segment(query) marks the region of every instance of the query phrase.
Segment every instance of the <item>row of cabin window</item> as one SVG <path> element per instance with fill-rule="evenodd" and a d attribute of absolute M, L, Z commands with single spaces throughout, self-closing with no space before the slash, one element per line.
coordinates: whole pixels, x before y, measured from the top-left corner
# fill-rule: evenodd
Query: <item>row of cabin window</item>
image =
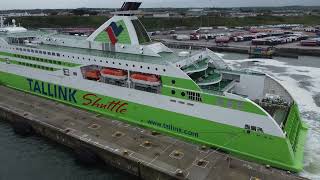
<path fill-rule="evenodd" d="M 41 69 L 50 71 L 54 71 L 54 69 L 53 68 L 44 66 L 38 65 L 27 63 L 22 62 L 18 62 L 19 65 L 21 65 L 29 67 Z"/>
<path fill-rule="evenodd" d="M 16 48 L 16 50 L 23 52 L 27 52 L 40 54 L 47 55 L 57 56 L 60 57 L 60 53 L 50 52 L 40 50 L 36 50 L 23 48 Z"/>
<path fill-rule="evenodd" d="M 62 65 L 62 62 L 60 61 L 51 60 L 40 58 L 35 57 L 27 56 L 22 55 L 14 54 L 15 57 L 20 58 L 32 60 L 40 62 L 42 62 L 54 64 Z"/>
<path fill-rule="evenodd" d="M 188 98 L 189 100 L 202 102 L 202 99 L 200 93 L 191 92 L 187 91 Z M 172 85 L 175 85 L 176 84 L 176 80 L 172 79 L 174 80 L 171 80 Z M 176 94 L 175 90 L 173 90 L 171 91 L 172 95 L 175 95 Z M 184 97 L 185 97 L 186 93 L 185 95 L 185 92 L 181 92 L 181 96 Z"/>
<path fill-rule="evenodd" d="M 189 100 L 197 101 L 201 102 L 202 100 L 200 94 L 201 93 L 195 93 L 194 96 L 192 96 L 194 92 L 191 92 L 187 91 L 188 96 Z M 185 92 L 181 92 L 181 96 L 184 97 L 186 96 L 186 93 Z M 172 95 L 174 95 L 177 93 L 175 92 L 177 91 L 173 90 L 171 91 Z"/>
<path fill-rule="evenodd" d="M 66 56 L 69 58 L 75 59 L 75 56 Z M 98 60 L 101 64 L 103 62 L 102 60 Z M 93 60 L 90 58 L 86 59 L 90 61 Z M 105 61 L 106 64 L 109 64 L 109 61 Z M 132 67 L 134 68 L 137 66 L 133 64 Z M 123 63 L 119 63 L 117 64 L 121 66 L 122 64 Z M 82 57 L 82 60 L 85 60 L 85 57 Z M 96 62 L 97 62 L 96 58 L 95 60 L 94 58 L 93 61 Z M 114 65 L 117 63 L 113 62 L 111 63 Z M 128 67 L 129 67 L 129 64 L 124 64 Z M 146 68 L 149 70 L 152 68 L 148 67 Z M 157 71 L 160 69 L 156 68 L 154 69 Z M 163 69 L 163 72 L 166 72 L 166 69 Z M 141 64 L 140 68 L 142 69 L 143 67 Z M 76 58 L 80 60 L 80 57 L 78 57 Z M 65 55 L 61 55 L 64 57 L 65 57 Z"/>
<path fill-rule="evenodd" d="M 221 106 L 225 106 L 225 104 L 226 102 L 227 107 L 230 108 L 235 108 L 236 105 L 236 109 L 243 109 L 244 105 L 243 102 L 239 101 L 236 101 L 228 100 L 225 102 L 225 99 L 221 98 L 218 98 L 217 101 L 217 105 Z M 187 91 L 188 98 L 189 100 L 202 102 L 201 94 L 199 93 L 191 92 Z M 171 94 L 174 95 L 176 94 L 176 92 L 175 90 L 171 90 Z M 185 92 L 181 92 L 181 96 L 184 97 L 186 96 Z"/>
<path fill-rule="evenodd" d="M 178 103 L 182 104 L 186 104 L 190 106 L 194 106 L 194 104 L 190 103 L 186 103 L 182 101 L 178 101 Z M 172 102 L 177 103 L 177 101 L 172 99 L 169 101 Z"/>
<path fill-rule="evenodd" d="M 49 55 L 56 56 L 60 57 L 60 53 L 50 52 L 43 51 L 39 50 L 28 49 L 22 48 L 16 48 L 16 50 L 27 52 L 36 53 L 42 54 L 47 55 L 45 54 Z M 75 59 L 75 56 L 67 56 L 68 58 L 72 57 L 72 59 Z M 163 72 L 166 72 L 166 69 L 163 69 Z M 104 61 L 108 64 L 110 62 L 106 61 Z M 144 66 L 140 66 L 141 70 L 143 67 Z M 156 71 L 158 71 L 158 68 L 155 68 Z M 64 56 L 66 55 L 62 54 L 63 57 L 66 57 Z M 88 58 L 89 61 L 92 61 L 90 60 L 92 59 Z M 80 59 L 80 57 L 77 57 L 77 59 Z M 115 64 L 115 62 L 112 62 L 112 64 Z M 132 65 L 132 67 L 135 67 L 135 65 Z M 150 69 L 150 67 L 147 67 L 147 69 Z M 82 59 L 85 60 L 84 56 Z M 95 62 L 98 60 L 94 59 Z M 102 63 L 102 60 L 99 61 Z M 127 63 L 126 66 L 129 66 Z M 121 63 L 118 64 L 121 65 Z"/>
<path fill-rule="evenodd" d="M 244 102 L 239 101 L 227 100 L 226 100 L 222 98 L 218 98 L 217 101 L 217 105 L 222 106 L 227 106 L 229 108 L 233 108 L 235 107 L 237 109 L 243 109 L 244 107 Z"/>

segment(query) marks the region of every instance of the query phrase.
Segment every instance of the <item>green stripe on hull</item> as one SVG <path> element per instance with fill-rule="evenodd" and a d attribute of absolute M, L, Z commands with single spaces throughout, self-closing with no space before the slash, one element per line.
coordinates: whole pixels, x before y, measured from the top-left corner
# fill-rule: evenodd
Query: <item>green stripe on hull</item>
<path fill-rule="evenodd" d="M 62 66 L 67 67 L 76 67 L 81 65 L 79 64 L 72 63 L 61 61 L 55 60 L 43 58 L 33 57 L 35 56 L 29 56 L 17 54 L 13 54 L 5 52 L 0 52 L 0 55 L 5 56 L 17 58 L 19 58 L 30 61 L 37 62 L 46 63 L 54 65 Z"/>
<path fill-rule="evenodd" d="M 153 129 L 183 139 L 221 149 L 239 157 L 280 168 L 293 171 L 302 171 L 302 162 L 300 157 L 296 157 L 291 147 L 289 140 L 260 133 L 254 132 L 249 133 L 243 129 L 193 117 L 148 106 L 113 98 L 87 92 L 44 82 L 28 79 L 24 77 L 6 73 L 0 72 L 0 81 L 7 86 L 58 101 L 95 112 L 121 120 Z M 299 135 L 298 145 L 304 143 L 304 138 Z M 299 147 L 296 151 L 303 152 L 303 147 Z"/>
<path fill-rule="evenodd" d="M 199 88 L 195 82 L 190 79 L 183 79 L 175 78 L 164 76 L 161 77 L 161 78 L 163 85 L 162 90 L 162 94 L 164 95 L 182 99 L 187 100 L 191 100 L 187 95 L 186 91 L 200 93 L 201 98 L 202 100 L 201 102 L 206 104 L 228 108 L 236 109 L 240 111 L 248 112 L 257 114 L 267 116 L 266 112 L 261 109 L 250 102 L 245 101 L 241 101 L 227 98 L 227 97 L 210 94 L 206 93 L 199 89 Z M 171 92 L 174 90 L 174 94 Z M 182 93 L 186 94 L 183 96 Z M 188 87 L 188 89 L 185 88 Z"/>
<path fill-rule="evenodd" d="M 8 60 L 10 61 L 0 58 L 0 62 L 3 62 L 17 65 L 24 66 L 31 68 L 44 70 L 49 71 L 56 71 L 60 69 L 45 66 L 34 64 L 22 62 L 13 60 Z"/>

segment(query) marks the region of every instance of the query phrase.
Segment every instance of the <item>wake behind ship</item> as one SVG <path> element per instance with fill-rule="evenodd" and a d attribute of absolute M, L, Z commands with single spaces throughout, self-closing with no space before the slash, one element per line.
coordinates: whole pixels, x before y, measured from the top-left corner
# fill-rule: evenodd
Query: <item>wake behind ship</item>
<path fill-rule="evenodd" d="M 297 104 L 288 91 L 272 77 L 264 73 L 245 70 L 236 70 L 229 67 L 223 60 L 210 50 L 183 50 L 171 49 L 158 42 L 152 42 L 145 29 L 135 14 L 141 3 L 126 2 L 114 16 L 106 22 L 87 38 L 40 31 L 30 31 L 22 27 L 17 27 L 15 23 L 11 26 L 5 26 L 1 22 L 0 35 L 0 83 L 6 86 L 109 116 L 180 138 L 219 149 L 247 160 L 253 161 L 283 169 L 297 172 L 302 170 L 303 154 L 307 128 L 300 117 Z"/>

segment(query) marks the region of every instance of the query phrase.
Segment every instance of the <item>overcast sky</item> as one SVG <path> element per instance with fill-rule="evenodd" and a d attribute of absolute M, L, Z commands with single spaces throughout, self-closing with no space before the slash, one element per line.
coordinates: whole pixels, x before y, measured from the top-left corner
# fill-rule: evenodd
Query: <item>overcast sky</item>
<path fill-rule="evenodd" d="M 143 7 L 225 7 L 264 6 L 280 6 L 303 5 L 320 5 L 320 0 L 141 0 L 143 3 Z M 1 2 L 0 9 L 4 10 L 13 9 L 29 9 L 44 8 L 48 9 L 63 8 L 77 8 L 81 7 L 100 8 L 115 8 L 120 7 L 123 1 L 119 0 L 0 0 Z"/>

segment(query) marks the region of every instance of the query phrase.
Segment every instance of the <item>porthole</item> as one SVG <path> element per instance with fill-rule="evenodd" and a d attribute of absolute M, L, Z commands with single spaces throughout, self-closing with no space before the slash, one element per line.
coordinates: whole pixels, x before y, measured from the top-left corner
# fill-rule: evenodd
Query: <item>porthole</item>
<path fill-rule="evenodd" d="M 115 64 L 115 62 L 112 62 L 112 64 Z"/>
<path fill-rule="evenodd" d="M 118 64 L 121 65 L 121 63 Z"/>
<path fill-rule="evenodd" d="M 155 68 L 156 71 L 158 71 L 158 68 Z"/>
<path fill-rule="evenodd" d="M 166 72 L 166 69 L 163 69 L 164 72 Z"/>
<path fill-rule="evenodd" d="M 174 84 L 177 82 L 174 80 L 171 81 L 173 85 Z"/>
<path fill-rule="evenodd" d="M 175 90 L 172 90 L 171 93 L 172 94 L 174 95 L 176 93 Z"/>
<path fill-rule="evenodd" d="M 135 65 L 132 66 L 135 67 Z"/>
<path fill-rule="evenodd" d="M 181 92 L 181 96 L 185 97 L 183 96 L 185 96 L 185 92 Z"/>
<path fill-rule="evenodd" d="M 128 64 L 125 65 L 128 66 Z"/>
<path fill-rule="evenodd" d="M 150 67 L 147 67 L 147 69 L 150 69 Z"/>
<path fill-rule="evenodd" d="M 141 70 L 143 67 L 144 66 L 140 66 Z"/>

